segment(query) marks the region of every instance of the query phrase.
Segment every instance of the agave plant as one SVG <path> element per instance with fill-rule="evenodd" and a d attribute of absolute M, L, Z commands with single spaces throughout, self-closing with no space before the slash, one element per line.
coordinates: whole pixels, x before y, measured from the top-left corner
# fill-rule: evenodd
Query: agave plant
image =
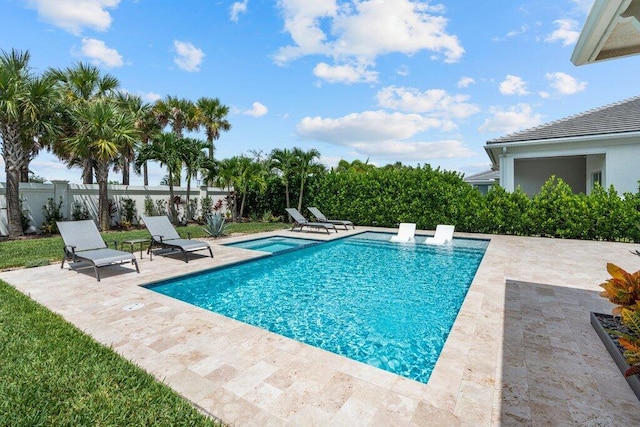
<path fill-rule="evenodd" d="M 640 271 L 633 273 L 629 273 L 612 263 L 607 263 L 607 270 L 612 277 L 600 285 L 604 289 L 599 295 L 606 298 L 613 303 L 619 305 L 612 310 L 612 314 L 616 316 L 621 315 L 623 309 L 637 310 L 640 309 Z"/>
<path fill-rule="evenodd" d="M 212 237 L 220 237 L 226 235 L 226 227 L 225 218 L 219 211 L 214 213 L 209 213 L 204 216 L 205 222 L 205 227 L 203 227 L 203 230 Z"/>

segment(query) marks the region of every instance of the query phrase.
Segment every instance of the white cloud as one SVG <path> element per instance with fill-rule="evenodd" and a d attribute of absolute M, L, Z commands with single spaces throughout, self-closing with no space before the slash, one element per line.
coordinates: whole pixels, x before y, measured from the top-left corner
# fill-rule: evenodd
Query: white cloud
<path fill-rule="evenodd" d="M 440 6 L 432 7 L 425 3 L 413 0 L 397 0 L 392 2 L 376 1 L 352 1 L 339 5 L 333 0 L 306 1 L 302 0 L 279 0 L 278 5 L 284 15 L 284 30 L 290 34 L 293 44 L 279 48 L 273 59 L 277 63 L 282 65 L 306 55 L 324 55 L 332 58 L 338 63 L 356 63 L 370 65 L 374 63 L 377 56 L 392 53 L 401 53 L 409 55 L 425 50 L 433 51 L 446 62 L 457 62 L 463 54 L 464 50 L 457 37 L 446 32 L 448 20 L 440 15 L 445 10 Z"/>
<path fill-rule="evenodd" d="M 200 71 L 200 65 L 205 55 L 202 50 L 196 47 L 191 43 L 174 40 L 174 47 L 177 54 L 174 58 L 174 63 L 181 69 L 185 71 L 191 72 Z"/>
<path fill-rule="evenodd" d="M 99 31 L 105 31 L 110 27 L 112 19 L 110 13 L 105 9 L 112 9 L 117 7 L 121 0 L 27 0 L 27 6 L 36 10 L 41 19 L 76 35 L 80 34 L 83 28 L 87 27 Z"/>
<path fill-rule="evenodd" d="M 162 98 L 163 97 L 159 94 L 152 92 L 148 92 L 146 93 L 138 93 L 139 96 L 146 102 L 152 103 Z"/>
<path fill-rule="evenodd" d="M 405 65 L 401 65 L 397 68 L 396 73 L 397 74 L 401 76 L 407 76 L 410 74 L 409 67 Z"/>
<path fill-rule="evenodd" d="M 422 92 L 415 88 L 411 88 L 388 86 L 380 90 L 376 95 L 378 103 L 381 107 L 405 112 L 416 113 L 429 113 L 431 116 L 445 119 L 458 118 L 466 118 L 481 111 L 478 106 L 467 102 L 470 96 L 464 95 L 450 95 L 445 90 L 439 89 L 433 89 Z M 447 128 L 453 128 L 456 126 L 453 123 L 441 126 Z"/>
<path fill-rule="evenodd" d="M 470 86 L 471 85 L 476 83 L 474 79 L 470 77 L 464 76 L 458 81 L 457 86 L 459 88 L 465 88 Z"/>
<path fill-rule="evenodd" d="M 296 129 L 299 137 L 306 140 L 311 140 L 354 149 L 360 156 L 382 158 L 392 161 L 422 161 L 439 158 L 469 157 L 476 154 L 456 140 L 424 141 L 417 141 L 409 140 L 424 131 L 441 127 L 444 122 L 436 118 L 425 117 L 418 114 L 389 113 L 382 111 L 366 111 L 361 113 L 354 113 L 338 118 L 306 117 L 299 122 Z"/>
<path fill-rule="evenodd" d="M 239 15 L 242 14 L 246 13 L 247 11 L 248 0 L 244 0 L 241 2 L 234 2 L 230 8 L 230 20 L 234 22 L 237 22 L 239 18 Z"/>
<path fill-rule="evenodd" d="M 249 110 L 245 110 L 242 114 L 249 115 L 255 117 L 259 117 L 263 116 L 268 113 L 268 108 L 259 102 L 254 102 L 251 109 Z"/>
<path fill-rule="evenodd" d="M 442 121 L 436 118 L 429 118 L 416 114 L 389 113 L 382 111 L 366 111 L 361 113 L 354 113 L 338 118 L 306 117 L 301 120 L 297 126 L 297 132 L 302 138 L 327 142 L 339 145 L 348 145 L 353 141 L 363 140 L 376 141 L 383 141 L 397 139 L 407 139 L 420 132 L 430 129 L 438 128 L 442 125 Z"/>
<path fill-rule="evenodd" d="M 504 81 L 500 83 L 499 88 L 500 93 L 504 95 L 525 95 L 529 94 L 526 83 L 521 77 L 512 75 L 507 75 Z"/>
<path fill-rule="evenodd" d="M 499 107 L 493 107 L 489 109 L 490 115 L 479 128 L 479 132 L 491 132 L 512 133 L 522 129 L 530 128 L 539 125 L 542 121 L 542 115 L 534 113 L 530 105 L 525 103 L 521 103 L 510 107 L 505 110 Z"/>
<path fill-rule="evenodd" d="M 313 71 L 315 76 L 331 83 L 345 83 L 349 84 L 366 82 L 367 83 L 372 83 L 377 81 L 378 73 L 370 70 L 363 66 L 341 65 L 332 66 L 325 63 L 318 63 Z"/>
<path fill-rule="evenodd" d="M 120 67 L 123 65 L 123 58 L 115 49 L 107 47 L 103 41 L 90 38 L 83 38 L 80 50 L 74 54 L 89 58 L 94 65 L 101 66 L 105 66 L 109 68 Z"/>
<path fill-rule="evenodd" d="M 578 39 L 580 32 L 579 28 L 579 24 L 577 21 L 570 19 L 559 19 L 553 22 L 558 28 L 545 38 L 545 41 L 552 42 L 561 41 L 563 46 L 567 46 L 575 44 Z"/>
<path fill-rule="evenodd" d="M 548 81 L 550 86 L 559 94 L 564 95 L 571 95 L 582 91 L 587 87 L 587 82 L 577 80 L 577 79 L 565 73 L 561 72 L 555 72 L 553 73 L 547 73 L 545 76 Z"/>

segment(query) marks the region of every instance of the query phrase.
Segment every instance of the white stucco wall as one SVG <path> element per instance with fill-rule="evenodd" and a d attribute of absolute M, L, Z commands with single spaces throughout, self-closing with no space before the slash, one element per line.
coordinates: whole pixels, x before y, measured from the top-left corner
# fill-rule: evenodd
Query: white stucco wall
<path fill-rule="evenodd" d="M 638 145 L 622 145 L 609 147 L 606 154 L 606 176 L 605 183 L 606 187 L 613 185 L 618 193 L 622 194 L 626 192 L 635 193 L 638 191 L 638 180 L 640 180 L 640 144 Z"/>
<path fill-rule="evenodd" d="M 612 185 L 619 193 L 630 192 L 634 193 L 638 191 L 638 180 L 640 180 L 640 135 L 630 134 L 615 137 L 595 136 L 576 138 L 572 140 L 558 141 L 544 141 L 495 144 L 488 147 L 500 169 L 500 183 L 507 191 L 513 191 L 518 183 L 523 181 L 517 177 L 518 170 L 513 165 L 524 159 L 556 158 L 578 156 L 586 156 L 586 167 L 584 179 L 586 183 L 585 188 L 578 191 L 590 193 L 592 185 L 591 174 L 596 171 L 602 171 L 602 185 L 606 188 Z M 553 174 L 562 176 L 558 173 L 547 171 L 549 176 Z"/>

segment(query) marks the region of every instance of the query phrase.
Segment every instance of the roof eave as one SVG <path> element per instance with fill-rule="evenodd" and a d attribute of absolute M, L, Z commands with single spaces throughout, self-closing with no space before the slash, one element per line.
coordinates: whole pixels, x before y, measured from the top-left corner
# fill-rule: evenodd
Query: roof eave
<path fill-rule="evenodd" d="M 577 66 L 595 62 L 608 38 L 615 27 L 617 18 L 627 9 L 632 0 L 596 0 L 590 12 L 586 22 L 581 32 L 571 57 L 572 63 Z"/>

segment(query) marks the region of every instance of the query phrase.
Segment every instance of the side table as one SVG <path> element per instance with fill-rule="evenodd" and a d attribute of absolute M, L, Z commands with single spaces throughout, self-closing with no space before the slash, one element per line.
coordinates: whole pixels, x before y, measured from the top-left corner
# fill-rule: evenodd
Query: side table
<path fill-rule="evenodd" d="M 131 240 L 126 240 L 122 242 L 123 245 L 128 244 L 130 245 L 130 252 L 134 253 L 133 252 L 135 243 L 140 245 L 140 258 L 144 257 L 143 256 L 143 247 L 146 243 L 150 245 L 150 240 L 148 239 L 129 239 Z M 150 250 L 149 249 L 150 261 L 152 261 L 152 251 Z"/>

